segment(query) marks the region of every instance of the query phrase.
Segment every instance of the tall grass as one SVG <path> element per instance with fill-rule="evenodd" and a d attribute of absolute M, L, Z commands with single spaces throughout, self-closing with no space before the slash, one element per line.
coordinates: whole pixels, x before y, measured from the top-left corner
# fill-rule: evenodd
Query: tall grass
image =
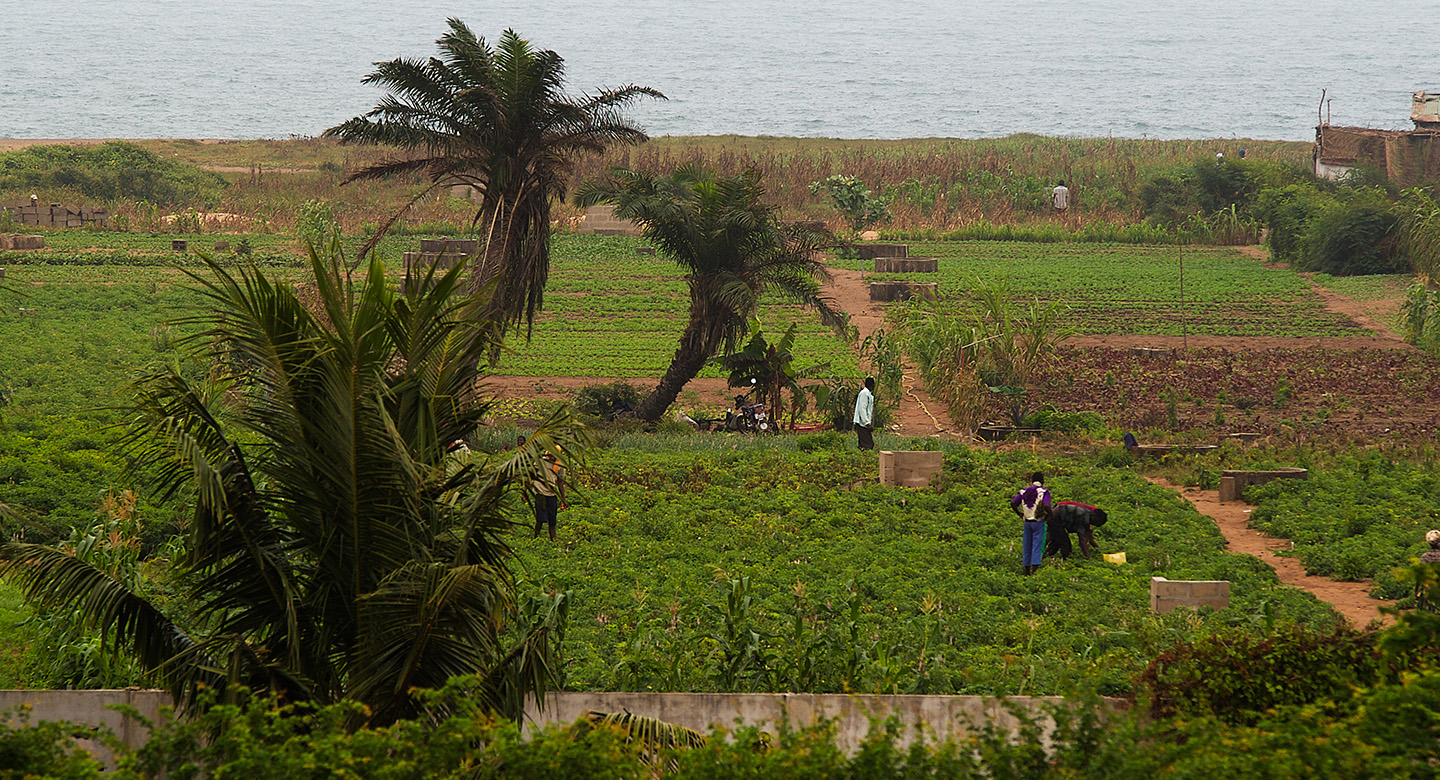
<path fill-rule="evenodd" d="M 618 166 L 664 174 L 685 163 L 700 163 L 727 176 L 753 167 L 763 175 L 771 198 L 786 219 L 822 220 L 839 230 L 844 220 L 824 199 L 811 193 L 808 185 L 838 172 L 856 176 L 878 194 L 893 197 L 892 235 L 1058 241 L 1229 242 L 1249 235 L 1216 236 L 1216 230 L 1191 226 L 1174 235 L 1134 226 L 1140 219 L 1139 188 L 1156 174 L 1244 146 L 1251 158 L 1304 166 L 1312 149 L 1309 143 L 1244 140 L 1165 140 L 1054 138 L 1024 134 L 995 139 L 856 140 L 725 136 L 655 138 L 637 147 L 620 148 L 575 159 L 570 178 L 571 187 Z M 429 184 L 416 176 L 340 184 L 347 172 L 394 154 L 392 149 L 340 145 L 331 139 L 303 139 L 206 143 L 191 141 L 143 141 L 141 145 L 163 156 L 218 170 L 229 183 L 217 205 L 177 203 L 157 206 L 123 199 L 105 204 L 137 230 L 162 230 L 161 218 L 193 208 L 241 215 L 250 232 L 291 231 L 300 206 L 308 201 L 330 202 L 345 233 L 358 234 L 366 223 L 378 223 L 410 203 L 406 222 L 465 227 L 474 215 L 474 205 L 440 190 L 413 201 Z M 1049 190 L 1062 178 L 1070 188 L 1073 206 L 1067 215 L 1055 215 L 1049 205 Z M 573 223 L 581 211 L 567 203 L 557 209 L 558 228 Z M 80 202 L 73 192 L 40 193 L 51 202 Z M 0 202 L 28 198 L 29 192 L 0 192 Z"/>

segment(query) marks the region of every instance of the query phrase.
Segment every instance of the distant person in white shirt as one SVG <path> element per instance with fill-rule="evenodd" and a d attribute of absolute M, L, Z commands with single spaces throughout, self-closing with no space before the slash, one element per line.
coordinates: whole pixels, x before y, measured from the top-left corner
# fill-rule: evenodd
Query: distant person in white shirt
<path fill-rule="evenodd" d="M 874 450 L 873 427 L 875 396 L 874 398 L 875 381 L 874 377 L 866 377 L 863 388 L 858 393 L 854 411 L 853 422 L 857 434 L 859 450 Z"/>
<path fill-rule="evenodd" d="M 1062 179 L 1052 191 L 1052 201 L 1054 209 L 1058 213 L 1063 213 L 1068 210 L 1069 190 Z"/>

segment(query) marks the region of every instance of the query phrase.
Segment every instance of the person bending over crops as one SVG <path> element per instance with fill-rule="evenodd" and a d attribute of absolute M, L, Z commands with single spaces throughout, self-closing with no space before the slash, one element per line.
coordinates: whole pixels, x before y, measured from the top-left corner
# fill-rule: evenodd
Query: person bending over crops
<path fill-rule="evenodd" d="M 1093 536 L 1093 528 L 1103 525 L 1109 519 L 1103 509 L 1082 503 L 1071 501 L 1063 501 L 1055 504 L 1047 524 L 1046 534 L 1047 538 L 1045 556 L 1058 554 L 1061 559 L 1067 559 L 1073 550 L 1069 534 L 1074 533 L 1079 541 L 1082 556 L 1089 557 L 1093 551 L 1099 551 Z"/>
<path fill-rule="evenodd" d="M 1015 495 L 1011 500 L 1012 511 L 1023 520 L 1022 551 L 1023 575 L 1031 575 L 1040 565 L 1044 546 L 1045 524 L 1051 512 L 1051 498 L 1049 490 L 1043 486 L 1043 473 L 1037 472 L 1031 475 L 1031 484 Z"/>

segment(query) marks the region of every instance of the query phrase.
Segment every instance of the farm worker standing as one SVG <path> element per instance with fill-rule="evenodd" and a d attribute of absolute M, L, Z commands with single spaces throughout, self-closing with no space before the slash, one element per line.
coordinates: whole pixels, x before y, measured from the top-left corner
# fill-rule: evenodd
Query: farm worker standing
<path fill-rule="evenodd" d="M 857 433 L 858 447 L 862 450 L 874 450 L 873 429 L 875 398 L 874 394 L 875 384 L 875 377 L 867 377 L 864 382 L 864 386 L 857 395 L 853 418 L 853 423 Z"/>
<path fill-rule="evenodd" d="M 1055 504 L 1047 524 L 1046 555 L 1058 554 L 1062 559 L 1068 558 L 1073 550 L 1069 537 L 1069 533 L 1075 533 L 1079 541 L 1082 555 L 1088 557 L 1092 551 L 1097 549 L 1093 535 L 1093 527 L 1103 525 L 1109 519 L 1103 509 L 1073 501 L 1063 501 Z"/>
<path fill-rule="evenodd" d="M 1043 473 L 1037 472 L 1031 476 L 1031 485 L 1023 489 L 1011 499 L 1011 508 L 1024 522 L 1022 541 L 1022 554 L 1023 574 L 1030 575 L 1040 566 L 1044 546 L 1045 524 L 1051 512 L 1051 494 L 1043 485 Z"/>
<path fill-rule="evenodd" d="M 1058 213 L 1063 213 L 1068 210 L 1069 190 L 1062 179 L 1052 191 L 1052 201 L 1054 209 Z"/>
<path fill-rule="evenodd" d="M 542 471 L 540 477 L 532 480 L 532 487 L 535 493 L 535 502 L 534 507 L 535 519 L 534 536 L 538 536 L 542 526 L 548 524 L 549 539 L 555 541 L 558 518 L 558 511 L 565 503 L 565 484 L 564 467 L 554 455 L 546 453 L 541 463 Z"/>

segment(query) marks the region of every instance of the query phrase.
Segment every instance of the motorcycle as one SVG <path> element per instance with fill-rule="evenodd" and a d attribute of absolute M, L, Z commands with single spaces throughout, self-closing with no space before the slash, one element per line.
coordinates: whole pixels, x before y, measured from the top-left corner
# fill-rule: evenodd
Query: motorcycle
<path fill-rule="evenodd" d="M 723 430 L 735 432 L 777 433 L 775 423 L 769 417 L 764 403 L 747 403 L 751 394 L 757 389 L 752 379 L 752 387 L 745 393 L 736 396 L 734 407 L 727 411 Z"/>

